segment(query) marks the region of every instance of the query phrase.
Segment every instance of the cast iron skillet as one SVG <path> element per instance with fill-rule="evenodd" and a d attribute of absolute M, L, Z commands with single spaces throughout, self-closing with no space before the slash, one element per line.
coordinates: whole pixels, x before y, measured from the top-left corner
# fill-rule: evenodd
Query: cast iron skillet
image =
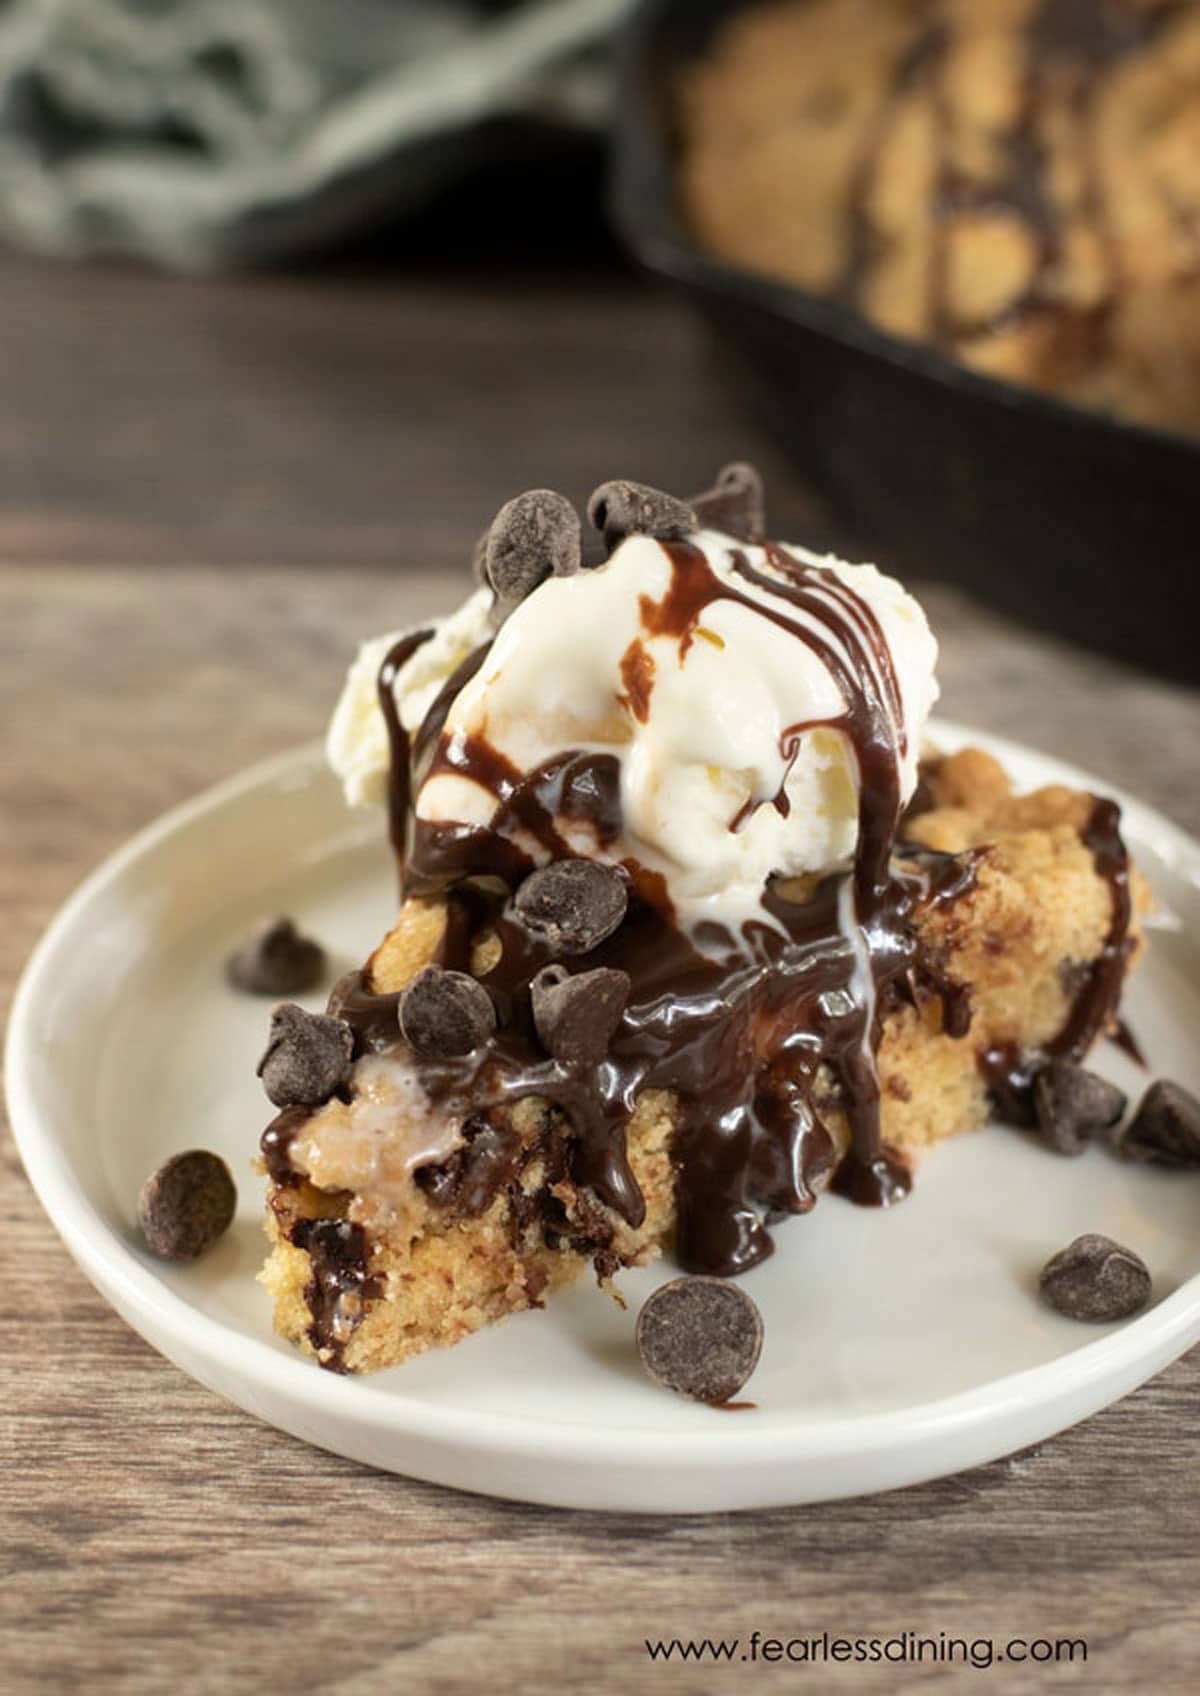
<path fill-rule="evenodd" d="M 1121 422 L 963 369 L 934 351 L 878 332 L 852 313 L 797 289 L 714 261 L 692 245 L 676 205 L 671 95 L 681 64 L 703 50 L 716 24 L 742 0 L 643 0 L 630 19 L 622 47 L 612 200 L 618 228 L 642 264 L 685 289 L 718 332 L 741 397 L 781 444 L 806 483 L 830 502 L 842 528 L 858 548 L 900 571 L 955 580 L 1020 618 L 1177 677 L 1200 682 L 1200 441 Z"/>

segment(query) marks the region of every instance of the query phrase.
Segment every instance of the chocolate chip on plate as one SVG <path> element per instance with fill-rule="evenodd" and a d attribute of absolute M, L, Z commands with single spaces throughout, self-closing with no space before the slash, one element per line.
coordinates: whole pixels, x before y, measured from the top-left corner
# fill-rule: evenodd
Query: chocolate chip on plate
<path fill-rule="evenodd" d="M 576 511 L 565 497 L 551 490 L 534 489 L 517 496 L 502 507 L 489 529 L 485 552 L 486 575 L 499 599 L 510 604 L 520 601 L 550 575 L 569 576 L 580 569 L 582 553 L 581 525 Z"/>
<path fill-rule="evenodd" d="M 1094 1133 L 1115 1124 L 1124 1112 L 1127 1101 L 1122 1091 L 1099 1075 L 1067 1061 L 1053 1060 L 1040 1071 L 1034 1083 L 1034 1102 L 1039 1132 L 1046 1145 L 1060 1155 L 1075 1156 L 1083 1153 Z"/>
<path fill-rule="evenodd" d="M 626 914 L 628 897 L 625 879 L 615 868 L 585 859 L 566 859 L 553 862 L 530 875 L 520 886 L 514 898 L 514 908 L 529 931 L 546 942 L 557 952 L 568 955 L 584 954 L 600 944 L 618 928 Z"/>
<path fill-rule="evenodd" d="M 353 1046 L 353 1032 L 346 1022 L 324 1015 L 309 1014 L 297 1005 L 285 1003 L 276 1008 L 272 1015 L 268 1044 L 257 1069 L 269 1099 L 278 1107 L 301 1106 L 315 1107 L 329 1100 L 349 1075 Z"/>
<path fill-rule="evenodd" d="M 1139 1255 L 1101 1234 L 1083 1234 L 1047 1262 L 1040 1275 L 1040 1288 L 1043 1298 L 1060 1313 L 1080 1321 L 1100 1323 L 1128 1317 L 1144 1308 L 1151 1296 L 1151 1275 Z"/>
<path fill-rule="evenodd" d="M 405 1039 L 418 1053 L 432 1057 L 449 1058 L 468 1054 L 489 1040 L 496 1027 L 495 1008 L 486 989 L 468 974 L 431 965 L 423 969 L 406 989 L 399 1002 L 399 1022 Z"/>
<path fill-rule="evenodd" d="M 663 540 L 680 538 L 698 527 L 696 512 L 687 503 L 654 488 L 626 480 L 613 480 L 600 485 L 590 497 L 587 510 L 590 523 L 602 535 L 606 547 L 610 552 L 630 535 L 640 534 Z"/>
<path fill-rule="evenodd" d="M 138 1196 L 137 1219 L 149 1250 L 164 1259 L 191 1261 L 206 1252 L 227 1230 L 235 1215 L 237 1198 L 235 1183 L 223 1159 L 207 1150 L 193 1150 L 173 1155 L 145 1181 Z"/>
<path fill-rule="evenodd" d="M 617 969 L 599 968 L 570 977 L 562 965 L 549 965 L 536 975 L 530 987 L 535 1028 L 544 1047 L 555 1058 L 566 1063 L 592 1064 L 602 1058 L 621 1019 L 631 986 L 628 974 Z"/>
<path fill-rule="evenodd" d="M 303 994 L 317 987 L 325 975 L 327 964 L 325 952 L 316 941 L 303 935 L 290 917 L 282 916 L 264 920 L 256 927 L 228 959 L 226 966 L 227 977 L 234 986 L 248 993 L 275 997 Z"/>
<path fill-rule="evenodd" d="M 1129 1123 L 1117 1136 L 1115 1144 L 1118 1152 L 1127 1158 L 1141 1162 L 1179 1169 L 1200 1168 L 1200 1100 L 1179 1085 L 1167 1080 L 1159 1080 L 1150 1086 Z"/>
<path fill-rule="evenodd" d="M 766 533 L 765 501 L 762 478 L 755 467 L 745 462 L 732 462 L 721 469 L 712 488 L 692 498 L 690 504 L 701 526 L 716 529 L 749 541 L 759 541 Z"/>
<path fill-rule="evenodd" d="M 685 1396 L 712 1404 L 723 1403 L 741 1389 L 758 1364 L 763 1338 L 763 1322 L 756 1304 L 739 1286 L 721 1278 L 688 1275 L 660 1287 L 648 1299 L 639 1313 L 636 1332 L 638 1350 L 645 1370 L 654 1381 Z"/>

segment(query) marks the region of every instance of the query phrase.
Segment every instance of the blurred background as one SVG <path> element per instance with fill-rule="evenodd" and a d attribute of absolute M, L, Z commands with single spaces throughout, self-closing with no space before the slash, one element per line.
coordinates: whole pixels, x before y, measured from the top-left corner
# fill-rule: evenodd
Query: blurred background
<path fill-rule="evenodd" d="M 474 538 L 503 499 L 530 483 L 559 484 L 577 497 L 618 468 L 676 481 L 741 441 L 693 370 L 693 341 L 674 311 L 638 287 L 608 231 L 601 201 L 613 31 L 626 7 L 617 0 L 542 0 L 534 5 L 408 0 L 9 0 L 0 10 L 0 298 L 6 395 L 0 419 L 0 551 L 10 559 L 464 567 Z"/>
<path fill-rule="evenodd" d="M 689 64 L 728 45 L 719 30 L 762 8 L 703 0 L 45 0 L 0 0 L 0 292 L 4 387 L 0 421 L 0 557 L 12 563 L 207 564 L 457 571 L 495 508 L 522 486 L 555 485 L 581 503 L 596 481 L 625 474 L 687 493 L 730 456 L 762 462 L 776 532 L 874 557 L 910 575 L 945 577 L 1025 620 L 1151 667 L 1194 678 L 1195 550 L 1200 464 L 1196 438 L 1103 419 L 965 370 L 818 300 L 795 262 L 706 250 L 681 217 L 673 184 L 679 125 L 668 107 Z M 807 128 L 772 176 L 786 185 L 823 180 L 860 101 L 859 65 L 874 65 L 871 30 L 988 15 L 984 48 L 1032 14 L 1029 0 L 975 9 L 905 0 L 774 0 L 782 29 L 771 87 L 735 74 L 734 138 L 764 110 Z M 1090 71 L 1151 37 L 1130 30 L 1197 22 L 1192 0 L 1039 0 L 1059 33 L 1046 51 L 1084 55 Z M 1200 85 L 1184 84 L 1178 162 L 1167 186 L 1177 201 L 1200 161 Z M 1200 300 L 1200 210 L 1177 218 L 1191 301 Z M 1008 60 L 983 53 L 983 110 L 1003 110 Z M 1141 583 L 1171 597 L 1172 616 L 1130 608 L 1132 549 Z M 785 247 L 804 252 L 820 234 L 817 214 L 804 196 Z M 985 246 L 974 274 L 1003 275 L 1006 255 Z M 711 132 L 723 160 L 722 106 L 714 93 Z M 927 210 L 914 201 L 901 220 L 923 229 Z M 1018 223 L 1029 201 L 1014 190 L 1007 209 Z"/>

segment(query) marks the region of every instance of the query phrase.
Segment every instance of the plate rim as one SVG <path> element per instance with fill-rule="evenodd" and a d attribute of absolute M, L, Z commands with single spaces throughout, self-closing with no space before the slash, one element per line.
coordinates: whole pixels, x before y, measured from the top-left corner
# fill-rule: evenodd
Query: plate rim
<path fill-rule="evenodd" d="M 343 1378 L 196 1308 L 146 1265 L 91 1201 L 51 1123 L 45 1123 L 34 1077 L 34 1025 L 56 959 L 72 926 L 96 898 L 171 837 L 258 789 L 317 776 L 325 771 L 321 743 L 312 741 L 256 763 L 169 808 L 131 836 L 85 877 L 54 914 L 27 960 L 12 1000 L 4 1053 L 6 1095 L 14 1142 L 39 1201 L 69 1252 L 105 1300 L 160 1353 L 172 1357 L 157 1338 L 162 1334 L 187 1340 L 187 1353 L 222 1362 L 222 1372 L 263 1384 L 334 1427 L 343 1420 L 389 1434 L 521 1458 L 534 1457 L 653 1467 L 663 1462 L 764 1464 L 869 1454 L 882 1445 L 902 1450 L 938 1434 L 965 1434 L 1011 1407 L 1051 1406 L 1058 1398 L 1083 1395 L 1100 1380 L 1133 1376 L 1153 1357 L 1152 1376 L 1200 1337 L 1200 1271 L 1144 1314 L 1050 1360 L 964 1390 L 897 1409 L 856 1414 L 782 1417 L 768 1424 L 725 1420 L 711 1430 L 643 1425 L 632 1421 L 613 1427 L 549 1417 L 449 1407 L 407 1395 L 385 1374 L 387 1393 L 379 1393 L 380 1377 Z M 1071 763 L 1009 738 L 940 718 L 930 721 L 928 736 L 953 748 L 969 744 L 1046 769 L 1048 781 L 1063 781 L 1112 796 L 1174 871 L 1200 886 L 1200 842 L 1158 809 Z"/>

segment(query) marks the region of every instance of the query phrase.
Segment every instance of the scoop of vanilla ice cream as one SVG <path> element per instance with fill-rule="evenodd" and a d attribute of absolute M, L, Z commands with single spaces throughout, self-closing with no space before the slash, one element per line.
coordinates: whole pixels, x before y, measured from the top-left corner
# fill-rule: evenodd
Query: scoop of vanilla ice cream
<path fill-rule="evenodd" d="M 809 729 L 788 746 L 792 727 L 840 718 L 846 706 L 838 681 L 823 659 L 772 615 L 818 627 L 786 599 L 735 574 L 738 555 L 759 572 L 774 575 L 767 550 L 704 531 L 689 538 L 704 554 L 717 580 L 745 600 L 712 598 L 688 642 L 654 631 L 653 607 L 669 594 L 675 568 L 667 549 L 653 538 L 631 537 L 599 568 L 545 581 L 516 608 L 501 627 L 480 670 L 458 695 L 445 722 L 448 734 L 482 738 L 524 772 L 567 750 L 614 754 L 619 763 L 623 835 L 602 851 L 584 827 L 560 822 L 560 832 L 580 852 L 636 861 L 663 874 L 681 920 L 738 922 L 757 910 L 767 876 L 830 872 L 851 862 L 858 833 L 858 765 L 851 741 L 833 725 Z M 868 566 L 855 566 L 790 548 L 797 561 L 828 568 L 870 608 L 890 651 L 903 723 L 894 727 L 907 746 L 898 771 L 904 800 L 915 788 L 922 731 L 936 696 L 936 643 L 920 607 L 899 583 Z M 353 802 L 375 797 L 385 789 L 388 743 L 374 695 L 374 677 L 393 637 L 366 646 L 355 665 L 330 730 L 330 756 Z M 414 728 L 443 680 L 473 645 L 488 638 L 486 591 L 445 622 L 395 679 L 402 723 Z M 423 820 L 489 825 L 496 799 L 480 785 L 436 766 L 415 798 Z"/>
<path fill-rule="evenodd" d="M 378 701 L 378 675 L 389 652 L 405 632 L 395 631 L 363 643 L 349 673 L 326 734 L 326 754 L 351 806 L 383 805 L 386 800 L 390 752 L 386 726 Z M 453 614 L 426 622 L 435 634 L 408 659 L 393 682 L 401 724 L 410 733 L 417 729 L 441 687 L 470 653 L 490 638 L 490 615 L 493 599 L 490 589 L 480 588 Z"/>

